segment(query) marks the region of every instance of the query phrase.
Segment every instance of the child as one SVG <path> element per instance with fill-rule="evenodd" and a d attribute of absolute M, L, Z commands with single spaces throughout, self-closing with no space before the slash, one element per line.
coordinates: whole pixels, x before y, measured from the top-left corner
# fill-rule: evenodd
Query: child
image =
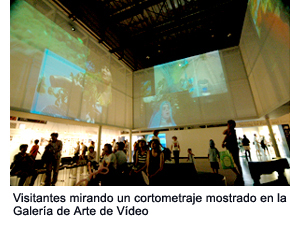
<path fill-rule="evenodd" d="M 179 160 L 180 148 L 179 142 L 177 141 L 177 137 L 175 136 L 172 137 L 173 141 L 171 146 L 171 150 L 173 153 L 176 166 L 177 165 L 179 164 Z"/>
<path fill-rule="evenodd" d="M 217 173 L 218 175 L 219 164 L 218 160 L 219 156 L 219 151 L 215 148 L 215 144 L 213 140 L 211 138 L 209 143 L 210 147 L 208 153 L 208 158 L 210 162 L 211 167 L 213 171 L 213 173 Z"/>
<path fill-rule="evenodd" d="M 188 162 L 193 164 L 194 169 L 194 173 L 197 173 L 197 171 L 195 167 L 194 156 L 196 156 L 192 153 L 192 149 L 190 148 L 188 148 L 188 159 L 187 160 Z"/>
<path fill-rule="evenodd" d="M 189 163 L 194 163 L 194 156 L 196 156 L 192 153 L 192 149 L 190 148 L 188 148 L 188 157 L 187 161 L 191 162 Z"/>

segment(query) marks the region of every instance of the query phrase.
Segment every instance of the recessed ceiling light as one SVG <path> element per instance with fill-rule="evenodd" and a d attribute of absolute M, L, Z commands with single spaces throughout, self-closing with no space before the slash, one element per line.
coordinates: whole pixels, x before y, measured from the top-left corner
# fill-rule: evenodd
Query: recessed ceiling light
<path fill-rule="evenodd" d="M 150 59 L 150 56 L 146 56 L 146 59 Z"/>
<path fill-rule="evenodd" d="M 230 33 L 226 36 L 229 37 L 231 36 L 231 33 Z"/>

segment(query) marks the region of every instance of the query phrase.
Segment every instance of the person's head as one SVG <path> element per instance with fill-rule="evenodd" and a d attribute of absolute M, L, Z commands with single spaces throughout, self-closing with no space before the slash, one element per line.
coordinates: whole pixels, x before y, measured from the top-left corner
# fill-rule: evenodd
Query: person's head
<path fill-rule="evenodd" d="M 256 137 L 256 134 L 253 135 Z"/>
<path fill-rule="evenodd" d="M 39 140 L 37 139 L 33 142 L 36 144 L 40 143 L 39 142 Z"/>
<path fill-rule="evenodd" d="M 52 133 L 51 136 L 52 140 L 55 141 L 56 141 L 58 137 L 58 133 Z"/>
<path fill-rule="evenodd" d="M 92 146 L 89 147 L 89 152 L 92 152 L 90 153 L 94 152 L 94 147 Z"/>
<path fill-rule="evenodd" d="M 174 136 L 171 138 L 175 141 L 178 139 L 176 138 L 178 137 Z"/>
<path fill-rule="evenodd" d="M 210 138 L 209 144 L 211 148 L 214 148 L 215 146 L 215 144 L 213 140 L 211 139 Z"/>
<path fill-rule="evenodd" d="M 77 141 L 77 145 L 81 144 L 80 143 L 80 141 Z"/>
<path fill-rule="evenodd" d="M 125 142 L 117 142 L 117 149 L 119 150 L 123 150 L 125 146 L 124 143 Z"/>
<path fill-rule="evenodd" d="M 114 142 L 117 140 L 113 139 L 113 143 Z"/>
<path fill-rule="evenodd" d="M 233 120 L 228 120 L 227 122 L 228 128 L 233 129 L 236 127 L 236 122 Z"/>
<path fill-rule="evenodd" d="M 81 142 L 81 146 L 82 145 L 85 143 Z"/>
<path fill-rule="evenodd" d="M 113 80 L 112 81 L 112 76 L 110 71 L 108 67 L 106 66 L 104 66 L 101 70 L 102 80 L 103 78 L 104 83 L 108 84 L 112 82 Z"/>
<path fill-rule="evenodd" d="M 111 154 L 112 152 L 112 145 L 107 143 L 107 144 L 104 145 L 104 152 L 107 154 Z"/>
<path fill-rule="evenodd" d="M 247 138 L 246 135 L 243 135 L 243 138 Z"/>
<path fill-rule="evenodd" d="M 20 144 L 19 150 L 24 153 L 25 152 L 27 151 L 28 147 L 28 145 L 26 144 L 22 144 L 21 146 Z"/>
<path fill-rule="evenodd" d="M 191 153 L 192 151 L 192 149 L 190 148 L 188 148 L 188 153 Z"/>
<path fill-rule="evenodd" d="M 151 148 L 157 150 L 155 149 L 159 149 L 160 142 L 156 139 L 152 139 L 154 140 L 151 140 L 150 144 Z"/>
<path fill-rule="evenodd" d="M 142 148 L 146 147 L 146 145 L 147 143 L 145 138 L 143 138 L 139 140 L 139 147 Z"/>
<path fill-rule="evenodd" d="M 158 136 L 159 132 L 158 130 L 154 130 L 153 132 L 154 136 Z"/>

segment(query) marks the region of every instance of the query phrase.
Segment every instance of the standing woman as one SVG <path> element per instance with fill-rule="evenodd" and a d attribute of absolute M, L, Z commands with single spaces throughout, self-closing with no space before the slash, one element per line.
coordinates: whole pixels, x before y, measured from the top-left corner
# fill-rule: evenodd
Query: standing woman
<path fill-rule="evenodd" d="M 267 150 L 269 157 L 270 155 L 268 148 L 266 144 L 266 141 L 264 136 L 263 135 L 260 144 L 261 142 L 261 146 L 263 150 L 265 155 L 266 155 L 266 150 Z"/>
<path fill-rule="evenodd" d="M 159 146 L 160 146 L 160 144 L 158 140 L 154 139 L 150 141 L 151 149 L 147 155 L 146 163 L 147 169 L 146 167 L 146 172 L 150 182 L 150 185 L 159 185 L 161 184 L 162 176 L 162 171 L 164 163 L 164 155 Z"/>
<path fill-rule="evenodd" d="M 259 142 L 256 134 L 254 134 L 254 143 L 256 151 L 257 156 L 260 155 L 261 155 L 260 147 L 260 143 Z"/>

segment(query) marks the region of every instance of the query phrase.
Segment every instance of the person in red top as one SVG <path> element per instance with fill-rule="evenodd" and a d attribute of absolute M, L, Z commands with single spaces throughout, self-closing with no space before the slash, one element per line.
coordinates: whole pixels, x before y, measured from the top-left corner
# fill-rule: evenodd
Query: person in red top
<path fill-rule="evenodd" d="M 34 161 L 37 155 L 38 152 L 40 155 L 39 148 L 39 144 L 38 146 L 39 140 L 37 139 L 34 141 L 35 145 L 33 145 L 30 151 L 30 155 L 33 157 Z"/>

